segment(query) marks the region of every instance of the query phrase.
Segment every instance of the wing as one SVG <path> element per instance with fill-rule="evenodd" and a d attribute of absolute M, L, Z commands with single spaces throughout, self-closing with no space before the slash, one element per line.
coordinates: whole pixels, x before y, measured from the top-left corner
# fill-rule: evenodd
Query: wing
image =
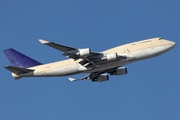
<path fill-rule="evenodd" d="M 98 64 L 97 66 L 96 62 L 101 60 L 99 59 L 101 58 L 105 55 L 102 53 L 94 52 L 92 51 L 88 48 L 82 48 L 84 49 L 76 48 L 72 47 L 63 45 L 62 44 L 58 44 L 53 42 L 49 42 L 41 39 L 39 41 L 43 44 L 49 46 L 62 52 L 64 53 L 62 54 L 68 58 L 71 58 L 75 60 L 81 59 L 79 63 L 84 66 L 87 67 L 91 66 L 91 67 L 93 66 L 98 67 Z"/>
<path fill-rule="evenodd" d="M 108 73 L 112 75 L 112 72 L 113 74 L 116 70 L 117 68 L 118 67 L 114 68 L 102 71 L 94 72 L 91 73 L 86 76 L 85 76 L 81 78 L 76 79 L 72 78 L 67 78 L 72 82 L 80 80 L 84 80 L 82 81 L 89 79 L 93 81 L 97 81 L 98 76 L 102 75 L 100 74 Z"/>
<path fill-rule="evenodd" d="M 69 51 L 76 50 L 76 48 L 71 47 L 59 44 L 53 42 L 49 42 L 41 39 L 39 41 L 43 44 L 47 45 L 60 51 L 65 52 Z"/>
<path fill-rule="evenodd" d="M 58 44 L 53 42 L 49 42 L 41 39 L 39 41 L 43 44 L 51 47 L 63 52 L 63 55 L 67 57 L 68 59 L 68 57 L 76 60 L 82 58 L 82 59 L 87 58 L 89 60 L 95 58 L 99 57 L 97 56 L 102 56 L 102 53 L 94 52 L 93 52 L 88 48 L 81 49 L 68 46 L 62 45 L 63 44 Z"/>
<path fill-rule="evenodd" d="M 68 58 L 71 58 L 75 60 L 82 59 L 78 62 L 85 67 L 89 67 L 90 68 L 95 67 L 99 67 L 98 64 L 100 63 L 109 61 L 118 60 L 126 59 L 126 56 L 122 56 L 117 54 L 118 53 L 112 53 L 108 54 L 102 53 L 91 51 L 91 49 L 89 48 L 82 48 L 84 49 L 76 48 L 72 47 L 59 44 L 40 39 L 39 41 L 43 44 L 49 46 L 62 52 L 64 53 L 62 54 Z"/>

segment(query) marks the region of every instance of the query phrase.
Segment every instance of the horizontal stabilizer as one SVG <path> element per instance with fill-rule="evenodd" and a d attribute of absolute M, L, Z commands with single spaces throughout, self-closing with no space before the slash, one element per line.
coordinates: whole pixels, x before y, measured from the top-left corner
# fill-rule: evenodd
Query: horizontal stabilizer
<path fill-rule="evenodd" d="M 11 66 L 7 66 L 3 67 L 5 68 L 13 73 L 18 74 L 28 73 L 33 71 L 35 70 L 30 69 L 17 67 Z"/>

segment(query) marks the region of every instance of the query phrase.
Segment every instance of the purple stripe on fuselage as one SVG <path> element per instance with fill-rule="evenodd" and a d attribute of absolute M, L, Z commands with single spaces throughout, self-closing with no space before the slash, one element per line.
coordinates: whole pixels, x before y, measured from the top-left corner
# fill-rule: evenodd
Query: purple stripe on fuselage
<path fill-rule="evenodd" d="M 39 62 L 35 60 L 34 60 L 31 58 L 15 50 L 11 48 L 9 49 L 3 50 L 3 51 L 13 66 L 24 68 L 32 67 L 35 66 L 43 64 Z"/>

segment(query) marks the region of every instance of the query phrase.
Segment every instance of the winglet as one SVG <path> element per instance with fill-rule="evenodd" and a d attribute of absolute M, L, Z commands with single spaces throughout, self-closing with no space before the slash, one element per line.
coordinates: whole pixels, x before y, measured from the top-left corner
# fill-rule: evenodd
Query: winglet
<path fill-rule="evenodd" d="M 50 43 L 48 41 L 41 39 L 39 39 L 39 43 L 40 41 L 43 45 L 44 44 Z"/>
<path fill-rule="evenodd" d="M 68 78 L 71 82 L 78 81 L 80 79 Z"/>

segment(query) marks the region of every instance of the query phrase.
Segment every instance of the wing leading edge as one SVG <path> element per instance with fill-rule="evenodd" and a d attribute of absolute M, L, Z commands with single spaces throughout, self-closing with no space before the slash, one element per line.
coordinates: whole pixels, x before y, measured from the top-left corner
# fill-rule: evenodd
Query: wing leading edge
<path fill-rule="evenodd" d="M 76 50 L 76 48 L 71 47 L 59 44 L 52 42 L 51 42 L 44 40 L 40 39 L 39 41 L 43 44 L 51 47 L 60 51 L 65 52 L 73 50 Z"/>
<path fill-rule="evenodd" d="M 87 58 L 89 60 L 92 58 L 99 56 L 100 56 L 104 55 L 102 53 L 94 52 L 90 50 L 90 54 L 85 56 L 79 56 L 74 54 L 78 52 L 78 50 L 83 50 L 81 49 L 76 48 L 68 46 L 67 46 L 60 44 L 56 44 L 58 43 L 51 42 L 44 40 L 40 39 L 39 41 L 43 44 L 49 46 L 62 52 L 63 52 L 63 55 L 67 57 L 69 57 L 76 60 L 80 58 L 85 59 L 83 58 Z M 69 55 L 72 54 L 74 55 Z"/>

